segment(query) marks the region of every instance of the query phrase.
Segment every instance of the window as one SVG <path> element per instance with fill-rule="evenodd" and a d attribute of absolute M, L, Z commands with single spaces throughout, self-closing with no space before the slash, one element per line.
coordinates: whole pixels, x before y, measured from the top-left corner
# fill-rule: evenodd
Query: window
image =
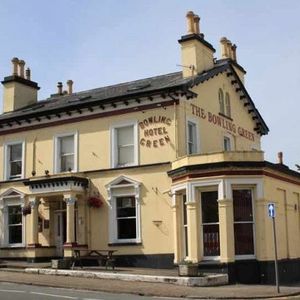
<path fill-rule="evenodd" d="M 106 186 L 109 201 L 111 208 L 109 211 L 109 242 L 112 244 L 116 244 L 129 243 L 136 244 L 141 242 L 141 231 L 140 208 L 140 195 L 141 183 L 138 182 L 125 176 L 120 176 Z"/>
<path fill-rule="evenodd" d="M 117 197 L 116 200 L 116 206 L 117 232 L 118 240 L 127 239 L 136 239 L 137 234 L 136 225 L 136 202 L 135 197 Z"/>
<path fill-rule="evenodd" d="M 76 151 L 77 147 L 77 134 L 63 134 L 65 135 L 60 135 L 56 137 L 55 142 L 55 172 L 57 173 L 62 172 L 66 172 L 77 171 L 77 155 Z"/>
<path fill-rule="evenodd" d="M 224 137 L 224 151 L 231 151 L 231 139 L 229 137 L 225 136 Z"/>
<path fill-rule="evenodd" d="M 5 169 L 5 178 L 6 180 L 22 178 L 24 173 L 24 143 L 22 142 L 13 142 L 15 143 L 10 143 L 5 146 L 5 162 L 6 160 Z"/>
<path fill-rule="evenodd" d="M 225 114 L 224 101 L 224 95 L 222 89 L 219 89 L 218 95 L 219 99 L 219 105 L 220 113 L 224 115 Z"/>
<path fill-rule="evenodd" d="M 13 244 L 22 244 L 22 226 L 23 228 L 22 221 L 22 212 L 21 205 L 10 205 L 12 206 L 8 206 L 8 242 L 10 245 Z"/>
<path fill-rule="evenodd" d="M 131 125 L 113 127 L 112 132 L 112 167 L 121 167 L 125 166 L 136 165 L 138 162 L 137 155 L 138 157 L 137 148 L 137 124 L 129 124 Z"/>
<path fill-rule="evenodd" d="M 218 195 L 218 191 L 208 191 L 206 192 L 201 192 L 201 202 L 202 216 L 203 238 L 203 244 L 204 256 L 208 257 L 209 256 L 220 256 L 220 249 L 219 228 L 219 224 L 218 201 L 217 203 Z"/>
<path fill-rule="evenodd" d="M 0 195 L 0 216 L 1 214 L 0 223 L 0 245 L 6 247 L 23 247 L 25 244 L 25 219 L 22 213 L 22 206 L 24 203 L 24 199 L 25 195 L 14 188 L 10 188 Z"/>
<path fill-rule="evenodd" d="M 231 111 L 230 98 L 229 93 L 226 93 L 225 102 L 225 112 L 226 116 L 230 118 L 231 116 Z"/>
<path fill-rule="evenodd" d="M 188 154 L 192 154 L 197 153 L 197 130 L 196 125 L 194 122 L 188 121 L 187 127 L 187 146 Z"/>
<path fill-rule="evenodd" d="M 254 246 L 253 229 L 254 223 L 253 219 L 252 198 L 252 191 L 249 189 L 242 189 L 240 190 L 233 190 L 233 198 L 234 220 L 234 229 L 235 251 L 235 255 L 254 255 Z"/>

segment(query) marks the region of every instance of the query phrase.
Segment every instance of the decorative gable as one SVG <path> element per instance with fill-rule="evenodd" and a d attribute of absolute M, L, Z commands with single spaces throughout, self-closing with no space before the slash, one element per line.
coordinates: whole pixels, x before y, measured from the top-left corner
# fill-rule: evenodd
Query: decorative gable
<path fill-rule="evenodd" d="M 27 195 L 25 194 L 24 193 L 13 188 L 11 188 L 7 190 L 1 194 L 0 195 L 0 201 L 4 199 L 2 198 L 17 198 L 15 197 L 23 198 Z"/>

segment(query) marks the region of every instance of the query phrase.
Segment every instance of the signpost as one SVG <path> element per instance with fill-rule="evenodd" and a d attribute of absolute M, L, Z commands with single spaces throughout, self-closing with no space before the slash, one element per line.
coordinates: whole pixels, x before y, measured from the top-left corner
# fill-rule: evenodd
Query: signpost
<path fill-rule="evenodd" d="M 268 203 L 268 214 L 271 219 L 272 219 L 273 229 L 274 244 L 275 258 L 275 276 L 277 292 L 280 293 L 279 280 L 278 271 L 278 267 L 277 250 L 276 233 L 275 222 L 275 218 L 276 214 L 275 209 L 275 203 Z"/>

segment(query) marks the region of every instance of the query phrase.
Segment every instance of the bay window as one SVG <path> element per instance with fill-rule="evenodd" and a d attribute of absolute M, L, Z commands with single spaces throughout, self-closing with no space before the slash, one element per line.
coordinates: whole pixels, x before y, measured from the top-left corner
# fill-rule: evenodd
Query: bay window
<path fill-rule="evenodd" d="M 235 253 L 237 256 L 242 255 L 250 255 L 254 256 L 254 229 L 253 231 L 254 223 L 252 203 L 252 189 L 241 189 L 239 190 L 233 190 L 233 199 L 234 221 L 234 227 Z"/>

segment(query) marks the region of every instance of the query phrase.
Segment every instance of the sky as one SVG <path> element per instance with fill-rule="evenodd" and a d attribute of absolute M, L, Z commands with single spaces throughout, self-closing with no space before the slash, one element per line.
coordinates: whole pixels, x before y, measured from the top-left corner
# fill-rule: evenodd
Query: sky
<path fill-rule="evenodd" d="M 238 46 L 237 51 L 238 63 L 247 70 L 245 86 L 270 129 L 269 135 L 262 137 L 262 148 L 266 152 L 265 159 L 277 163 L 277 153 L 281 150 L 284 154 L 284 163 L 294 170 L 296 163 L 300 164 L 299 95 L 300 77 L 299 69 L 300 65 L 300 0 L 253 0 L 249 1 L 231 0 L 96 0 L 53 0 L 49 1 L 33 0 L 1 0 L 0 11 L 0 79 L 11 74 L 11 58 L 15 56 L 26 61 L 32 72 L 32 80 L 37 82 L 41 88 L 38 99 L 44 99 L 56 92 L 57 81 L 65 82 L 71 78 L 74 82 L 74 92 L 172 72 L 180 70 L 180 47 L 177 40 L 186 33 L 186 12 L 192 10 L 201 16 L 200 27 L 206 38 L 217 50 L 216 57 L 220 58 L 219 41 L 221 37 L 225 36 Z"/>

